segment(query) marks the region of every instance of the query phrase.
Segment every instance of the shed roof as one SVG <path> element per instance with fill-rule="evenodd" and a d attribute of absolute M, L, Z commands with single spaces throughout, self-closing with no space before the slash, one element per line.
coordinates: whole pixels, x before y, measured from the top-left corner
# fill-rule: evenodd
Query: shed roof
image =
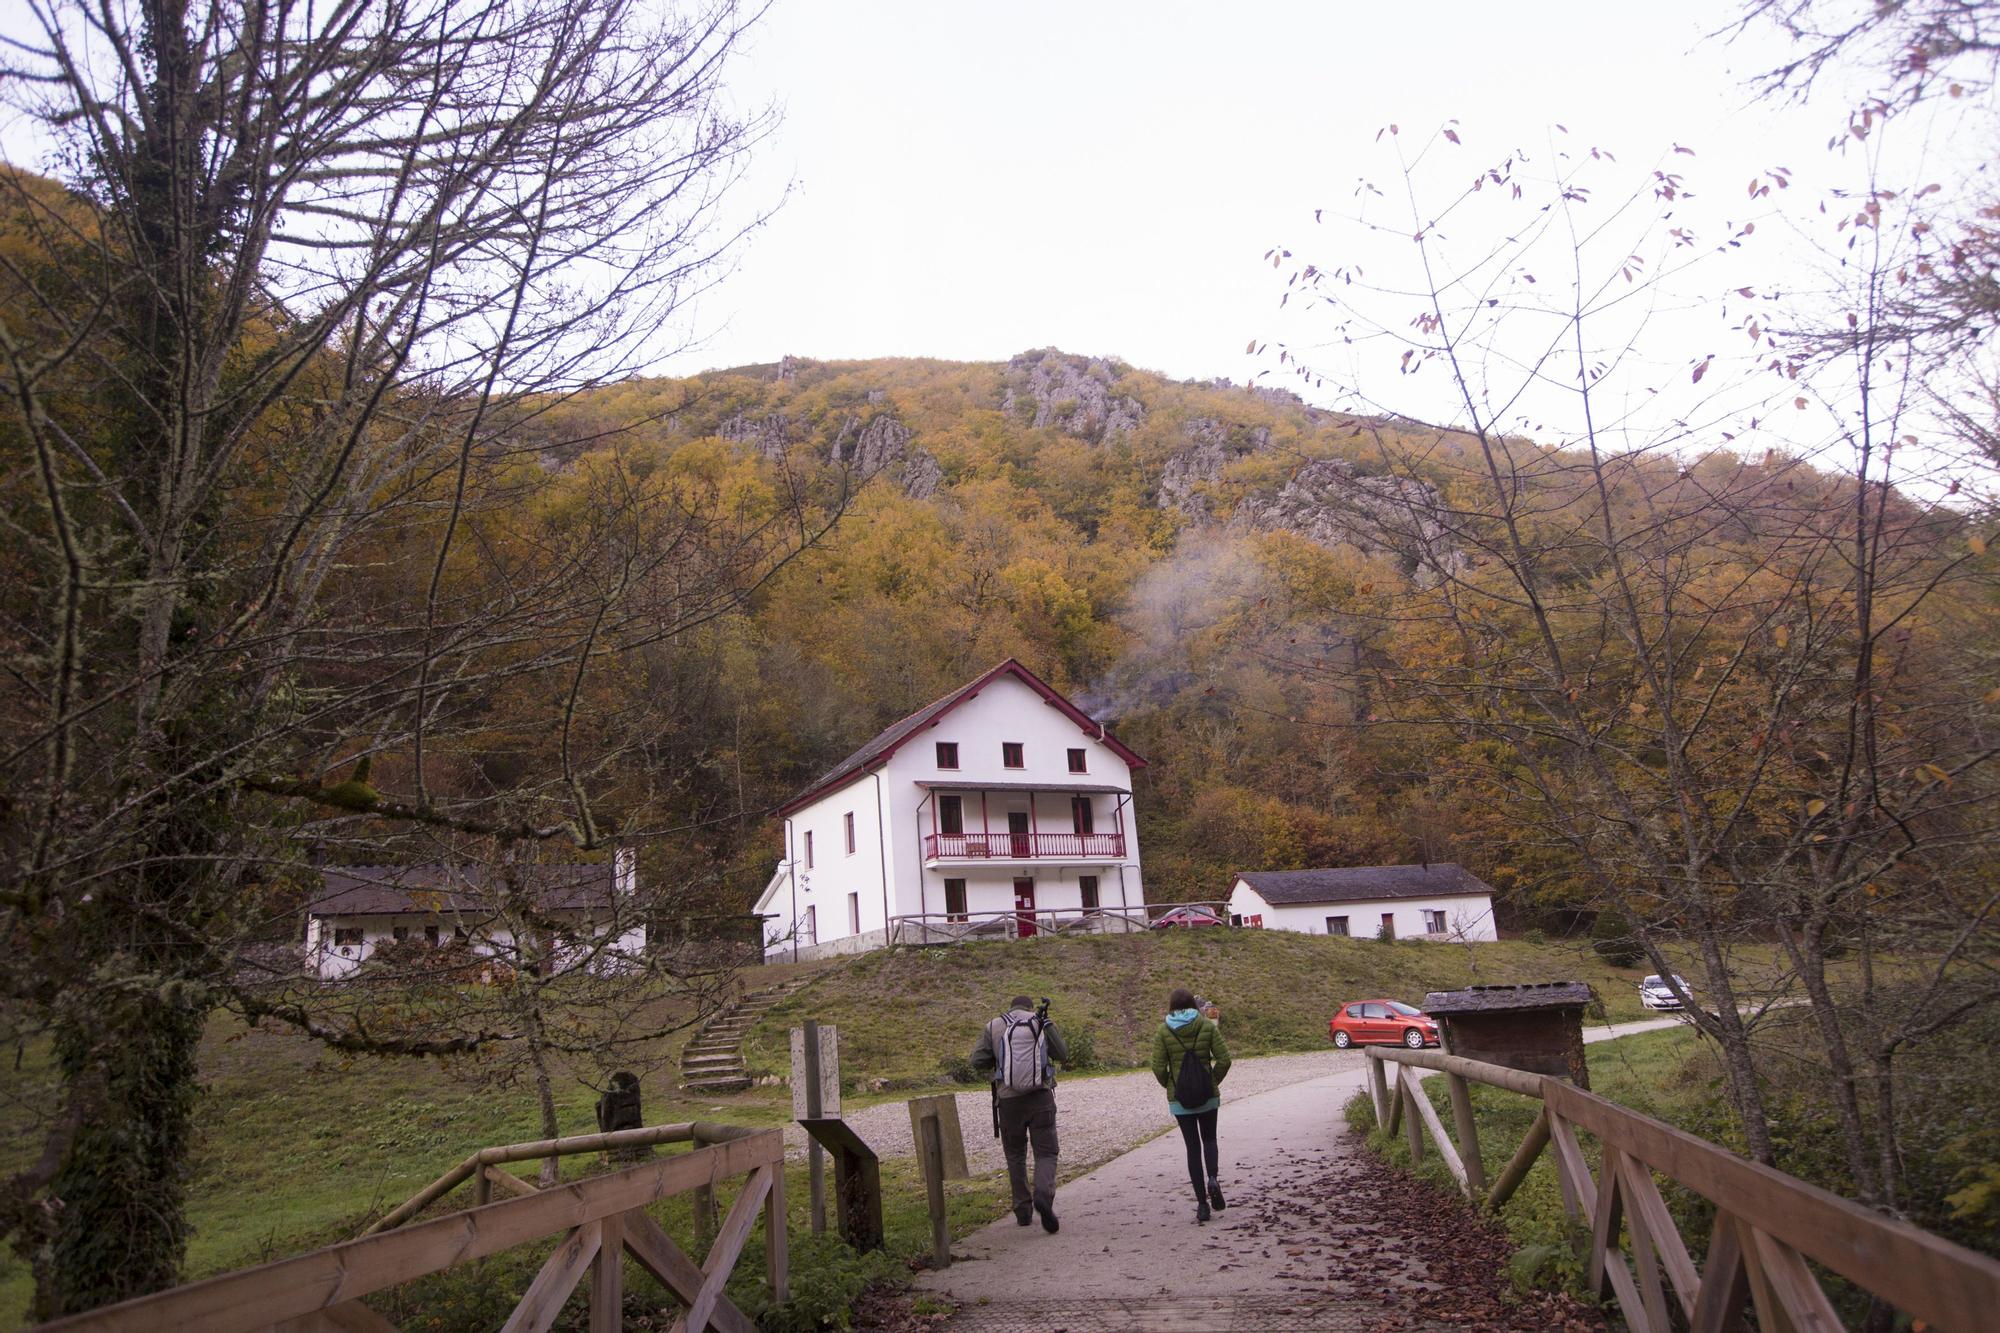
<path fill-rule="evenodd" d="M 1082 710 L 1011 657 L 964 686 L 892 724 L 836 764 L 778 810 L 780 815 L 788 815 L 821 796 L 837 789 L 889 759 L 915 732 L 937 721 L 978 694 L 990 682 L 1005 674 L 1015 677 L 1075 722 L 1081 731 L 1111 748 L 1132 770 L 1145 767 L 1147 762 Z"/>
<path fill-rule="evenodd" d="M 487 915 L 498 908 L 497 875 L 494 867 L 429 864 L 409 866 L 377 865 L 326 867 L 321 872 L 324 889 L 308 907 L 308 915 L 319 917 L 392 914 Z M 519 866 L 514 872 L 536 890 L 538 911 L 600 910 L 611 905 L 616 884 L 613 863 Z"/>
<path fill-rule="evenodd" d="M 1428 1014 L 1447 1014 L 1522 1011 L 1583 1006 L 1593 1001 L 1594 993 L 1589 985 L 1574 980 L 1530 984 L 1474 986 L 1460 990 L 1428 993 L 1423 1008 Z"/>
<path fill-rule="evenodd" d="M 1455 863 L 1435 863 L 1427 865 L 1367 866 L 1267 872 L 1239 872 L 1237 877 L 1274 906 L 1462 895 L 1492 895 L 1491 887 Z"/>

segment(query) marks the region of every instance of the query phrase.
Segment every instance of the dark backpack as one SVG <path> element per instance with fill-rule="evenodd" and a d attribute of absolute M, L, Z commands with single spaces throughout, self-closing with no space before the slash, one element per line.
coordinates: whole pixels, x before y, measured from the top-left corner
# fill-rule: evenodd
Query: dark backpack
<path fill-rule="evenodd" d="M 1216 1095 L 1216 1087 L 1208 1067 L 1198 1053 L 1198 1040 L 1202 1021 L 1198 1019 L 1188 1027 L 1194 1035 L 1193 1039 L 1185 1042 L 1182 1056 L 1173 1087 L 1173 1100 L 1183 1108 L 1191 1109 L 1204 1105 Z"/>

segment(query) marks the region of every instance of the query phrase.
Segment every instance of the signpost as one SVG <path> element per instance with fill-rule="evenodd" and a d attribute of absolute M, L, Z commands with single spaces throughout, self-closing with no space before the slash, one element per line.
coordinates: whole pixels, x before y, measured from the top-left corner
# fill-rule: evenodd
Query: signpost
<path fill-rule="evenodd" d="M 944 1187 L 945 1179 L 967 1179 L 969 1172 L 955 1095 L 946 1094 L 909 1100 L 908 1106 L 918 1157 L 925 1184 L 927 1205 L 932 1225 L 933 1267 L 941 1269 L 950 1265 L 950 1239 Z"/>
<path fill-rule="evenodd" d="M 793 1116 L 809 1135 L 808 1148 L 812 1230 L 822 1234 L 826 1224 L 825 1166 L 829 1153 L 833 1157 L 839 1232 L 857 1251 L 878 1248 L 884 1243 L 878 1157 L 841 1118 L 837 1029 L 809 1020 L 791 1031 Z"/>

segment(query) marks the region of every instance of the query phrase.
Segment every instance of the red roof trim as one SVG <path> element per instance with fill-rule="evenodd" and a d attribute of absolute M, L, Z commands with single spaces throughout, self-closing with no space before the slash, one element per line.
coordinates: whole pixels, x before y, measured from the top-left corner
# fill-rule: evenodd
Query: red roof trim
<path fill-rule="evenodd" d="M 1149 766 L 1147 761 L 1015 659 L 1009 658 L 970 682 L 939 708 L 928 724 L 896 740 L 863 761 L 855 770 L 805 791 L 778 809 L 780 817 L 788 816 L 819 799 L 840 790 L 877 770 L 898 752 L 917 732 L 931 729 L 956 708 L 978 696 L 987 684 L 1003 675 L 1011 675 L 1033 690 L 1047 703 L 1058 708 L 1088 736 L 1107 746 L 1134 770 Z"/>

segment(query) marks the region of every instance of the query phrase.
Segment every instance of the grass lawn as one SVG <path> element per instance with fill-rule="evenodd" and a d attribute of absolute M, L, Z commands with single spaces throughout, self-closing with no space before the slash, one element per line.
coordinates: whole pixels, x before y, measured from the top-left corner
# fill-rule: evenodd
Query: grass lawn
<path fill-rule="evenodd" d="M 1053 1012 L 1074 1044 L 1089 1044 L 1100 1067 L 1136 1064 L 1170 988 L 1182 984 L 1217 999 L 1238 1055 L 1321 1049 L 1334 1005 L 1379 994 L 1421 1002 L 1424 991 L 1468 984 L 1577 978 L 1597 986 L 1612 1019 L 1637 1017 L 1636 969 L 1609 969 L 1584 947 L 1516 942 L 1467 946 L 1326 939 L 1282 933 L 1210 929 L 971 945 L 953 949 L 882 952 L 807 969 L 816 979 L 757 1026 L 745 1046 L 753 1074 L 786 1072 L 786 1029 L 808 1016 L 840 1028 L 842 1074 L 857 1104 L 951 1085 L 945 1063 L 964 1058 L 984 1021 L 1015 991 L 1053 998 Z M 541 1137 L 531 1086 L 483 1086 L 437 1061 L 340 1057 L 305 1039 L 217 1019 L 203 1044 L 198 1147 L 190 1178 L 190 1277 L 204 1276 L 341 1240 L 478 1147 Z M 648 1122 L 702 1119 L 774 1125 L 789 1120 L 789 1093 L 773 1085 L 726 1097 L 689 1098 L 663 1068 L 646 1080 Z M 45 1054 L 29 1050 L 13 1082 L 21 1097 L 0 1102 L 0 1171 L 32 1158 L 40 1149 L 27 1108 L 50 1081 Z M 921 1190 L 903 1162 L 882 1169 L 893 1258 L 918 1254 L 929 1244 Z M 990 1179 L 951 1186 L 955 1230 L 969 1230 L 1002 1212 L 1001 1183 Z M 842 1288 L 835 1248 L 805 1245 L 798 1268 L 801 1306 Z M 19 1324 L 30 1292 L 27 1270 L 10 1251 L 0 1251 L 0 1329 Z M 556 1088 L 562 1133 L 592 1132 L 595 1091 L 573 1078 Z M 439 1319 L 448 1300 L 458 1322 L 412 1323 L 411 1327 L 476 1327 L 485 1296 L 438 1278 Z M 535 1257 L 526 1251 L 483 1269 L 485 1287 L 507 1287 L 501 1276 Z M 743 977 L 755 989 L 800 969 L 756 968 Z M 795 1234 L 803 1231 L 805 1181 L 800 1173 L 792 1191 Z M 761 1250 L 746 1259 L 746 1283 L 755 1276 Z M 1592 1049 L 1593 1068 L 1606 1067 L 1601 1045 Z M 659 1053 L 672 1055 L 685 1036 L 676 1036 Z"/>

